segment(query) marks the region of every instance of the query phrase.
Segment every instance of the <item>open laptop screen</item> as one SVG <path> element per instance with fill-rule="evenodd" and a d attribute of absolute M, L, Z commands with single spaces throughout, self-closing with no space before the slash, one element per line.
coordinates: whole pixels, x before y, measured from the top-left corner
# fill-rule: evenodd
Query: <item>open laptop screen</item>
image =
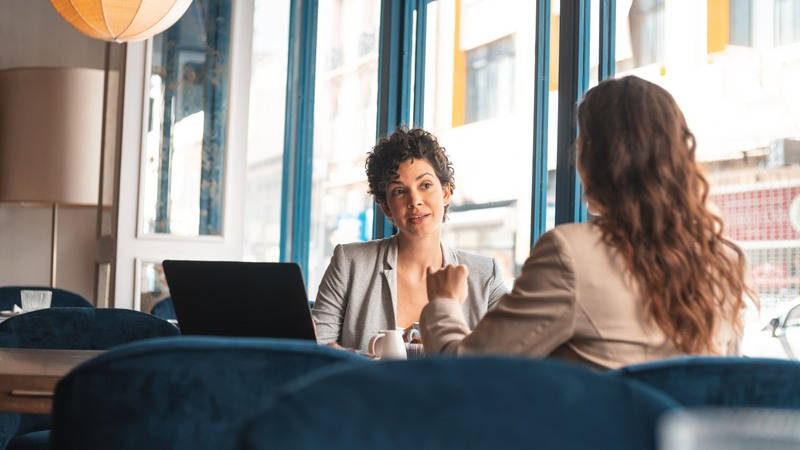
<path fill-rule="evenodd" d="M 290 338 L 314 340 L 315 335 L 301 272 L 297 264 L 287 263 L 164 260 L 163 266 L 178 321 L 182 334 L 191 334 L 225 336 Z"/>

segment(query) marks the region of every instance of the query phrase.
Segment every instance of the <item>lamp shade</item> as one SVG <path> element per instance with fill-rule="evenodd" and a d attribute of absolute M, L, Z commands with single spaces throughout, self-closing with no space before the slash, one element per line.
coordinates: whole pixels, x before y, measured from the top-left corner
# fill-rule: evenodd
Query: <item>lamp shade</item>
<path fill-rule="evenodd" d="M 192 0 L 49 0 L 56 11 L 75 28 L 87 36 L 98 39 L 119 42 L 141 40 L 145 39 L 163 31 L 172 25 L 184 14 Z"/>
<path fill-rule="evenodd" d="M 104 74 L 103 70 L 82 68 L 18 68 L 0 71 L 0 201 L 15 202 L 42 202 L 78 205 L 96 205 L 98 201 L 101 145 Z"/>

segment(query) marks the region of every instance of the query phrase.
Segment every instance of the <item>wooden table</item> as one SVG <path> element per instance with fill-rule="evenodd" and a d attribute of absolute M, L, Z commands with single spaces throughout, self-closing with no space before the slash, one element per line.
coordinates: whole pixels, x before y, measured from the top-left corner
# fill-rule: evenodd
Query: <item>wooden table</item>
<path fill-rule="evenodd" d="M 100 350 L 62 350 L 40 349 L 0 348 L 0 412 L 51 413 L 53 392 L 57 382 L 73 368 L 85 361 L 104 352 Z"/>

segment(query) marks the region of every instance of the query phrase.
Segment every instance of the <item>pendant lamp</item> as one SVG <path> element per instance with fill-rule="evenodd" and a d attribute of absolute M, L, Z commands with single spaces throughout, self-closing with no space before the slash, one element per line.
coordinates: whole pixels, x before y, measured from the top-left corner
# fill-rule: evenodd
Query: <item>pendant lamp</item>
<path fill-rule="evenodd" d="M 165 30 L 176 22 L 184 13 L 190 5 L 192 0 L 49 0 L 56 11 L 75 28 L 87 36 L 102 40 L 120 42 L 141 40 L 146 39 Z"/>

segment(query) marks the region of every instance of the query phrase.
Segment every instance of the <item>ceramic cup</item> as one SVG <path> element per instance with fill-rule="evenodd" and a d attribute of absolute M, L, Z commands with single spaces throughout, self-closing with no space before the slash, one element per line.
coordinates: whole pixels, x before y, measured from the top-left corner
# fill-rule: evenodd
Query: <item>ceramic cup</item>
<path fill-rule="evenodd" d="M 405 345 L 403 341 L 403 329 L 395 330 L 382 330 L 376 335 L 371 338 L 369 342 L 369 353 L 376 355 L 379 359 L 406 359 L 407 355 Z"/>

